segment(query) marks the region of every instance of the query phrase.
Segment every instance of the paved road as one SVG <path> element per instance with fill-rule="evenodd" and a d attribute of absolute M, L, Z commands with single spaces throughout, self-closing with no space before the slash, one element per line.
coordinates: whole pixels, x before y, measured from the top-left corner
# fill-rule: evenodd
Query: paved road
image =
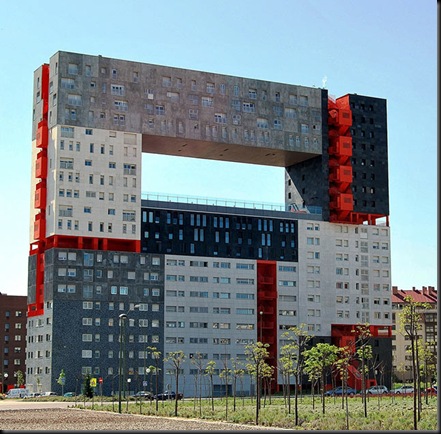
<path fill-rule="evenodd" d="M 37 409 L 66 408 L 75 406 L 75 402 L 63 401 L 44 401 L 38 402 L 32 401 L 28 401 L 24 399 L 5 399 L 0 401 L 0 411 L 5 410 L 14 410 Z"/>

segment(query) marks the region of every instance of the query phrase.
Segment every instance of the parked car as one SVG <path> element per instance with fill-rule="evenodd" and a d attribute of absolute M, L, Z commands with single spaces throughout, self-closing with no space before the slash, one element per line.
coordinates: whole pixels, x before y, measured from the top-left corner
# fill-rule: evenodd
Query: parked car
<path fill-rule="evenodd" d="M 75 392 L 67 392 L 62 396 L 67 397 L 74 397 L 76 396 Z"/>
<path fill-rule="evenodd" d="M 47 392 L 45 392 L 41 395 L 45 397 L 50 396 L 57 396 L 59 395 L 55 392 L 51 391 Z"/>
<path fill-rule="evenodd" d="M 405 385 L 402 386 L 392 391 L 394 394 L 410 394 L 414 392 L 414 390 L 413 386 Z"/>
<path fill-rule="evenodd" d="M 325 392 L 325 396 L 335 396 L 333 395 L 339 396 L 343 395 L 344 390 L 342 386 L 340 386 Z M 358 392 L 356 390 L 350 387 L 347 387 L 346 391 L 347 395 L 354 395 Z"/>
<path fill-rule="evenodd" d="M 166 391 L 163 393 L 161 393 L 157 395 L 155 395 L 154 399 L 163 400 L 168 400 L 168 399 L 172 400 L 176 399 L 176 393 L 173 391 Z M 178 393 L 178 400 L 179 400 L 183 398 L 183 394 L 182 393 Z"/>
<path fill-rule="evenodd" d="M 153 399 L 153 395 L 150 392 L 146 391 L 139 391 L 132 396 L 139 399 L 146 399 L 150 400 Z"/>
<path fill-rule="evenodd" d="M 380 385 L 375 385 L 377 386 L 373 386 L 368 389 L 367 388 L 367 393 L 370 394 L 379 394 L 388 393 L 388 389 L 386 386 Z"/>
<path fill-rule="evenodd" d="M 6 398 L 23 398 L 28 395 L 30 393 L 28 389 L 22 388 L 11 388 L 13 389 L 9 389 L 6 395 Z"/>
<path fill-rule="evenodd" d="M 435 384 L 430 387 L 426 388 L 426 392 L 430 394 L 434 394 L 437 395 L 437 385 Z"/>
<path fill-rule="evenodd" d="M 24 396 L 24 399 L 35 398 L 40 397 L 41 395 L 41 393 L 37 392 L 33 392 L 31 393 L 30 393 Z"/>

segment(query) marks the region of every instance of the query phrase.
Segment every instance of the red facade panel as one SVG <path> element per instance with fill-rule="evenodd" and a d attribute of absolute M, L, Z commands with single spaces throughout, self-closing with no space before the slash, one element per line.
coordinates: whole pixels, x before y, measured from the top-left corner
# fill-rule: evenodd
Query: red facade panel
<path fill-rule="evenodd" d="M 328 175 L 330 200 L 329 204 L 330 210 L 330 221 L 334 222 L 341 221 L 345 222 L 349 221 L 353 210 L 353 195 L 351 189 L 351 185 L 353 181 L 353 176 L 351 163 L 352 149 L 352 138 L 350 135 L 350 127 L 352 124 L 352 114 L 349 104 L 349 96 L 340 98 L 336 101 L 329 100 L 328 104 L 329 142 L 330 140 L 329 153 L 329 177 Z"/>
<path fill-rule="evenodd" d="M 330 167 L 330 172 L 329 179 L 336 183 L 340 184 L 341 183 L 348 183 L 348 184 L 352 182 L 352 166 L 338 166 L 336 167 Z"/>
<path fill-rule="evenodd" d="M 274 261 L 257 261 L 257 325 L 258 329 L 257 340 L 264 343 L 270 344 L 269 350 L 269 358 L 268 363 L 272 366 L 277 367 L 278 348 L 277 341 L 277 263 Z"/>
<path fill-rule="evenodd" d="M 41 240 L 45 238 L 46 230 L 46 221 L 43 215 L 44 213 L 45 212 L 41 212 L 35 216 L 34 227 L 34 239 L 37 240 Z"/>
<path fill-rule="evenodd" d="M 38 123 L 38 126 L 36 134 L 36 147 L 39 148 L 47 148 L 48 142 L 48 130 L 47 121 L 43 120 Z"/>
<path fill-rule="evenodd" d="M 329 154 L 337 156 L 344 156 L 348 157 L 352 156 L 352 137 L 344 136 L 337 136 L 331 140 L 331 145 L 329 148 Z"/>
<path fill-rule="evenodd" d="M 35 165 L 35 177 L 43 179 L 47 178 L 47 153 L 45 149 L 42 149 L 37 155 L 37 157 Z"/>
<path fill-rule="evenodd" d="M 30 248 L 31 253 L 37 256 L 36 280 L 35 285 L 36 290 L 35 297 L 35 302 L 28 305 L 28 316 L 42 315 L 44 311 L 44 249 L 46 237 L 46 206 L 47 194 L 46 183 L 48 166 L 47 161 L 47 150 L 49 134 L 47 121 L 48 117 L 49 97 L 49 64 L 43 64 L 42 69 L 40 93 L 42 108 L 42 119 L 38 124 L 36 134 L 36 147 L 40 150 L 36 156 L 35 167 L 35 171 L 36 185 L 34 195 L 34 207 L 41 211 L 35 216 L 34 225 L 34 238 L 39 244 L 38 248 L 34 251 L 32 250 L 34 242 Z"/>
<path fill-rule="evenodd" d="M 47 196 L 46 181 L 44 180 L 37 184 L 34 196 L 34 208 L 37 209 L 45 209 Z"/>
<path fill-rule="evenodd" d="M 42 114 L 42 118 L 45 120 L 49 119 L 48 118 L 49 96 L 49 66 L 48 64 L 44 64 L 42 65 L 41 88 L 41 98 L 43 106 Z"/>
<path fill-rule="evenodd" d="M 340 210 L 347 211 L 353 210 L 353 195 L 350 193 L 341 193 L 337 195 L 337 206 Z"/>

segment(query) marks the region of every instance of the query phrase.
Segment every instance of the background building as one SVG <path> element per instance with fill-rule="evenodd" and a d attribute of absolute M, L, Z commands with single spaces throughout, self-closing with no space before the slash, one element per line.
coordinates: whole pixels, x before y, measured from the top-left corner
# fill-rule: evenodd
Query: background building
<path fill-rule="evenodd" d="M 18 387 L 17 372 L 21 371 L 26 382 L 26 368 L 25 364 L 26 358 L 26 323 L 27 301 L 26 296 L 13 296 L 0 293 L 0 339 L 1 345 L 0 349 L 1 359 L 1 364 L 0 381 L 1 385 L 0 392 L 4 393 L 11 388 Z"/>
<path fill-rule="evenodd" d="M 427 303 L 430 308 L 421 310 L 421 328 L 418 335 L 422 342 L 427 344 L 431 353 L 433 354 L 433 358 L 427 359 L 426 367 L 425 371 L 427 375 L 423 373 L 423 377 L 431 377 L 427 380 L 430 382 L 436 378 L 436 370 L 438 357 L 437 348 L 437 318 L 438 314 L 437 303 L 437 292 L 434 287 L 424 287 L 420 289 L 403 290 L 393 286 L 392 300 L 393 338 L 393 371 L 398 381 L 410 382 L 413 381 L 412 368 L 412 357 L 409 351 L 410 347 L 410 342 L 409 337 L 402 329 L 400 323 L 400 310 L 407 304 L 406 297 L 411 297 L 414 302 L 423 303 Z"/>
<path fill-rule="evenodd" d="M 270 362 L 277 368 L 278 351 L 283 344 L 282 333 L 291 326 L 305 324 L 315 341 L 355 346 L 353 330 L 358 323 L 370 323 L 375 357 L 391 372 L 391 305 L 386 100 L 349 94 L 333 101 L 326 90 L 72 53 L 59 52 L 34 72 L 33 153 L 28 302 L 28 383 L 52 391 L 62 368 L 66 373 L 66 390 L 77 390 L 85 374 L 101 377 L 105 394 L 117 389 L 121 359 L 124 379 L 131 378 L 133 388 L 152 387 L 146 369 L 155 364 L 149 346 L 161 351 L 160 388 L 172 383 L 173 368 L 161 359 L 174 351 L 183 350 L 187 358 L 182 368 L 183 393 L 191 395 L 194 389 L 194 356 L 199 352 L 203 360 L 217 360 L 217 370 L 226 362 L 245 359 L 245 345 L 259 340 L 269 344 Z M 286 167 L 286 204 L 268 209 L 262 204 L 214 201 L 178 197 L 155 197 L 141 193 L 141 156 L 142 152 Z M 222 392 L 222 381 L 217 378 L 214 390 Z M 243 391 L 253 391 L 246 378 Z M 127 319 L 120 322 L 120 314 L 127 314 Z"/>

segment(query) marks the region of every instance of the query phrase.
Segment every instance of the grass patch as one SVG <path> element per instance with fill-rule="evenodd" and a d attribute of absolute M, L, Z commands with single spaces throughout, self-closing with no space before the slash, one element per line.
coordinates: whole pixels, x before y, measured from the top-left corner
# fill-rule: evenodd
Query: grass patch
<path fill-rule="evenodd" d="M 295 430 L 313 430 L 336 431 L 346 430 L 346 413 L 342 408 L 341 399 L 326 398 L 325 405 L 325 414 L 322 413 L 322 403 L 316 395 L 314 409 L 311 396 L 303 396 L 298 405 L 299 424 L 295 427 L 294 404 L 294 398 L 291 402 L 291 413 L 288 413 L 288 407 L 281 397 L 273 397 L 270 403 L 263 404 L 259 412 L 259 426 L 284 428 Z M 413 429 L 413 397 L 388 397 L 383 397 L 378 401 L 377 397 L 369 399 L 367 403 L 367 417 L 364 417 L 364 407 L 361 397 L 349 398 L 349 430 L 380 431 L 400 431 Z M 233 399 L 229 398 L 227 410 L 225 398 L 215 399 L 214 413 L 211 408 L 211 403 L 208 399 L 204 399 L 199 408 L 199 402 L 195 404 L 191 398 L 178 402 L 178 417 L 209 420 L 251 425 L 255 425 L 255 401 L 248 398 L 236 402 L 236 410 L 233 409 Z M 139 403 L 122 401 L 122 412 L 156 416 L 174 417 L 174 401 L 160 401 L 156 413 L 156 403 L 147 401 Z M 423 399 L 421 419 L 418 423 L 419 430 L 438 431 L 437 397 L 431 397 L 427 405 Z M 93 404 L 93 410 L 118 411 L 118 402 L 101 401 L 97 396 Z M 77 407 L 92 409 L 92 400 L 87 400 L 85 407 L 83 401 L 77 401 Z"/>

